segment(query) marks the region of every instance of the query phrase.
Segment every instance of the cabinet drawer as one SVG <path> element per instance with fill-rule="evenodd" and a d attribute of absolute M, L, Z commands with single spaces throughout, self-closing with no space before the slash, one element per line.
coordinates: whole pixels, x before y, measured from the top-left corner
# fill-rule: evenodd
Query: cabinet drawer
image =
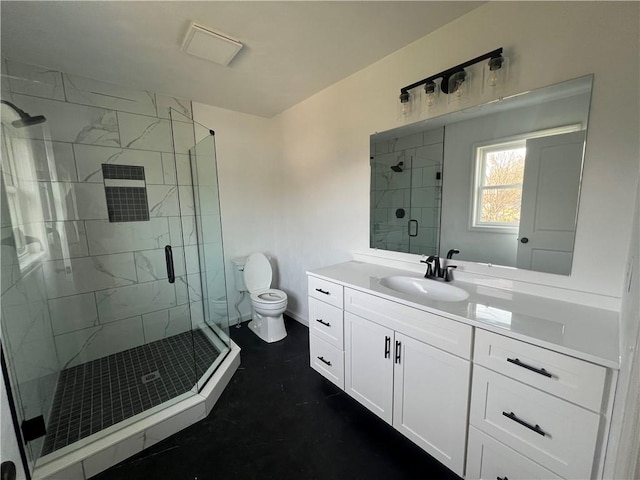
<path fill-rule="evenodd" d="M 472 327 L 462 323 L 372 295 L 348 288 L 345 288 L 345 310 L 354 314 L 402 333 L 415 339 L 431 345 L 466 359 L 471 358 Z"/>
<path fill-rule="evenodd" d="M 314 298 L 309 298 L 309 324 L 310 332 L 341 350 L 344 348 L 343 335 L 343 310 L 320 301 Z"/>
<path fill-rule="evenodd" d="M 498 479 L 519 480 L 539 480 L 562 479 L 560 477 L 517 452 L 476 429 L 473 427 L 469 427 L 466 476 L 467 480 L 494 480 Z"/>
<path fill-rule="evenodd" d="M 475 343 L 474 362 L 498 372 L 597 412 L 601 409 L 606 376 L 606 368 L 500 335 L 477 329 Z"/>
<path fill-rule="evenodd" d="M 591 475 L 600 419 L 599 415 L 479 366 L 475 366 L 473 375 L 470 423 L 474 426 L 563 477 L 571 479 L 589 479 Z"/>
<path fill-rule="evenodd" d="M 308 292 L 309 296 L 314 297 L 324 302 L 341 309 L 343 308 L 343 286 L 321 279 L 310 276 L 308 278 Z"/>
<path fill-rule="evenodd" d="M 319 338 L 312 333 L 309 338 L 310 344 L 310 363 L 311 367 L 340 388 L 344 390 L 344 355 L 343 351 Z"/>

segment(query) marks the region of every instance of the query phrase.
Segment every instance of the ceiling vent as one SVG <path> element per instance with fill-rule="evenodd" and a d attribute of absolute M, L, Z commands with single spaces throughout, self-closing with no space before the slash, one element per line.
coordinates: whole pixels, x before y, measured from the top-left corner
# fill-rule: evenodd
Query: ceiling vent
<path fill-rule="evenodd" d="M 237 54 L 243 46 L 241 43 L 226 36 L 191 22 L 190 27 L 186 34 L 182 45 L 181 50 L 191 55 L 225 66 L 229 64 Z"/>

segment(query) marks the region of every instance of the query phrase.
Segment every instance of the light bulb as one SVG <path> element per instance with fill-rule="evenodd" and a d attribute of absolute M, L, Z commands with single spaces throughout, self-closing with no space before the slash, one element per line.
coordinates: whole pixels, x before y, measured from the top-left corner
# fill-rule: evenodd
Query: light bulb
<path fill-rule="evenodd" d="M 425 85 L 426 101 L 426 103 L 428 107 L 432 107 L 435 103 L 437 99 L 436 88 L 437 88 L 435 83 L 431 82 L 430 82 Z"/>
<path fill-rule="evenodd" d="M 491 87 L 495 87 L 500 81 L 500 79 L 503 74 L 503 66 L 505 59 L 501 56 L 495 58 L 491 58 L 488 63 L 488 68 L 487 85 Z"/>
<path fill-rule="evenodd" d="M 487 82 L 489 86 L 493 87 L 497 85 L 498 81 L 498 70 L 492 70 L 489 75 L 488 78 Z"/>
<path fill-rule="evenodd" d="M 463 81 L 458 81 L 456 82 L 455 93 L 456 97 L 462 97 L 463 93 L 463 87 L 462 89 Z"/>
<path fill-rule="evenodd" d="M 458 100 L 465 96 L 465 92 L 466 88 L 465 84 L 468 79 L 467 74 L 464 69 L 451 75 L 449 82 L 449 90 L 450 98 L 454 98 Z"/>
<path fill-rule="evenodd" d="M 409 113 L 411 109 L 410 99 L 410 95 L 409 92 L 402 91 L 399 98 L 401 103 L 401 114 L 406 117 Z"/>

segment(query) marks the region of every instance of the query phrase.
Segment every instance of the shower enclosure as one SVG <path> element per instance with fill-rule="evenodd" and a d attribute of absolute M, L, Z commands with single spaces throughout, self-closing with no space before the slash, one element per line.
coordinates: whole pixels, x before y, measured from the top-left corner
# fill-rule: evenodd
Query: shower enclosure
<path fill-rule="evenodd" d="M 227 303 L 217 179 L 214 132 L 192 121 L 190 103 L 173 101 L 181 110 L 168 109 L 165 97 L 153 95 L 153 106 L 142 96 L 129 103 L 98 105 L 102 98 L 87 100 L 96 88 L 83 88 L 78 80 L 64 75 L 65 96 L 53 99 L 23 94 L 24 83 L 2 96 L 1 230 L 2 346 L 3 369 L 8 376 L 29 467 L 58 458 L 200 392 L 230 350 Z"/>

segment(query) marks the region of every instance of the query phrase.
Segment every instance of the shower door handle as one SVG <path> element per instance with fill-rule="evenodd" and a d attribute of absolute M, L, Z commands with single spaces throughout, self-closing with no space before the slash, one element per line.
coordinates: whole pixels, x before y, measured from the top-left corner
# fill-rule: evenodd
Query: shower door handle
<path fill-rule="evenodd" d="M 173 258 L 172 249 L 170 245 L 165 245 L 165 253 L 167 273 L 169 283 L 175 283 L 175 276 Z"/>
<path fill-rule="evenodd" d="M 411 237 L 416 237 L 418 234 L 418 230 L 419 226 L 418 221 L 414 219 L 410 219 L 408 223 L 408 236 Z M 415 233 L 412 234 L 411 231 L 412 223 L 416 224 L 415 225 Z"/>

